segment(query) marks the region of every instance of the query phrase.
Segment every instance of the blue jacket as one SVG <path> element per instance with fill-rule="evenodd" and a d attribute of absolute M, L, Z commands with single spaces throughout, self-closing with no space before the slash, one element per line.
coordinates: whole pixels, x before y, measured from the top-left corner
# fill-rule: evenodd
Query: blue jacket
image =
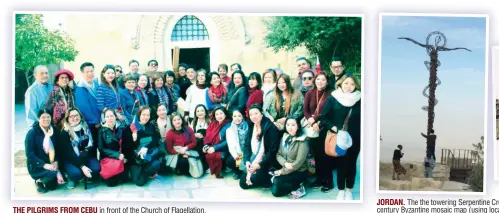
<path fill-rule="evenodd" d="M 98 124 L 100 121 L 100 112 L 97 106 L 96 91 L 99 84 L 97 79 L 93 80 L 94 85 L 93 89 L 86 86 L 82 80 L 77 85 L 75 89 L 75 101 L 76 106 L 82 113 L 85 120 L 89 124 Z"/>
<path fill-rule="evenodd" d="M 131 93 L 126 89 L 122 89 L 124 90 L 120 90 L 120 101 L 124 111 L 125 116 L 127 117 L 128 121 L 132 122 L 134 117 L 137 113 L 141 105 L 140 100 L 134 107 L 135 100 L 139 100 L 140 95 L 137 91 L 133 91 L 135 97 L 133 97 Z"/>

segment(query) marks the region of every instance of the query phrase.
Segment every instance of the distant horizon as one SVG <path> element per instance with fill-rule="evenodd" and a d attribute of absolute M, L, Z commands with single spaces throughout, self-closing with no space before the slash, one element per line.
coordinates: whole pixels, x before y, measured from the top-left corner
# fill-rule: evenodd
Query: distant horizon
<path fill-rule="evenodd" d="M 403 145 L 405 154 L 402 160 L 406 162 L 423 162 L 426 146 L 426 140 L 420 133 L 426 134 L 428 113 L 420 107 L 428 105 L 428 99 L 422 95 L 423 90 L 429 81 L 429 72 L 423 63 L 430 60 L 425 49 L 409 41 L 398 39 L 400 37 L 408 37 L 423 43 L 430 32 L 439 31 L 445 34 L 448 48 L 463 47 L 471 49 L 471 53 L 465 50 L 443 51 L 439 52 L 439 60 L 442 64 L 437 70 L 437 76 L 443 82 L 436 88 L 436 98 L 439 102 L 435 107 L 434 129 L 437 136 L 435 153 L 438 162 L 440 162 L 441 149 L 465 149 L 474 150 L 473 143 L 477 143 L 485 133 L 484 117 L 485 113 L 485 80 L 486 18 L 478 17 L 384 16 L 382 18 L 381 71 L 380 91 L 379 95 L 380 101 L 380 135 L 384 141 L 380 141 L 379 161 L 391 161 L 394 150 L 398 144 Z"/>

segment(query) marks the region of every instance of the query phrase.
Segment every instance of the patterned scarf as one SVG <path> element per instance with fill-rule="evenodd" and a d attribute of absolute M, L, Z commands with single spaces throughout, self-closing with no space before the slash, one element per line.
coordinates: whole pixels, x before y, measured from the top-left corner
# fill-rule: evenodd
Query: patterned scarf
<path fill-rule="evenodd" d="M 42 130 L 44 134 L 43 144 L 43 148 L 46 154 L 50 155 L 49 156 L 50 163 L 53 163 L 55 160 L 55 151 L 51 137 L 52 136 L 54 132 L 52 126 L 49 126 L 49 128 L 47 132 L 40 124 L 40 127 Z"/>

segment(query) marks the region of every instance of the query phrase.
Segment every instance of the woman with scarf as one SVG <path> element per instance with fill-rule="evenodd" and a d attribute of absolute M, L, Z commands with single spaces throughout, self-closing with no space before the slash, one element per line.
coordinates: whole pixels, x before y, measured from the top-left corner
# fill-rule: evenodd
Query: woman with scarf
<path fill-rule="evenodd" d="M 263 74 L 263 84 L 261 88 L 264 96 L 265 98 L 267 94 L 274 89 L 276 85 L 277 77 L 276 73 L 274 69 L 267 69 Z"/>
<path fill-rule="evenodd" d="M 263 74 L 263 84 L 261 89 L 263 93 L 263 109 L 265 113 L 268 109 L 270 104 L 267 100 L 270 98 L 268 96 L 274 95 L 274 90 L 276 85 L 277 77 L 275 70 L 268 68 Z M 249 107 L 248 110 L 249 112 Z"/>
<path fill-rule="evenodd" d="M 208 127 L 209 122 L 210 124 L 210 119 L 208 111 L 205 105 L 200 104 L 196 106 L 195 111 L 195 117 L 189 126 L 192 128 L 195 134 L 196 140 L 196 145 L 197 143 L 196 149 L 201 156 L 201 160 L 203 167 L 203 171 L 208 168 L 208 165 L 206 161 L 205 154 L 203 151 L 204 142 L 204 138 L 206 134 L 206 130 Z"/>
<path fill-rule="evenodd" d="M 138 186 L 144 186 L 150 177 L 155 177 L 160 167 L 161 158 L 165 154 L 160 152 L 159 146 L 161 138 L 159 133 L 150 122 L 152 109 L 147 106 L 141 106 L 136 116 L 136 121 L 128 128 L 125 131 L 124 150 L 125 158 L 128 159 L 127 165 L 129 168 L 132 181 Z"/>
<path fill-rule="evenodd" d="M 243 163 L 245 167 L 245 170 L 241 176 L 239 184 L 242 189 L 247 189 L 257 187 L 262 187 L 271 183 L 270 178 L 269 171 L 272 166 L 277 164 L 276 155 L 279 148 L 279 131 L 271 121 L 263 115 L 263 111 L 260 105 L 251 105 L 249 112 L 251 122 L 249 124 L 247 137 L 243 149 Z"/>
<path fill-rule="evenodd" d="M 103 69 L 101 73 L 100 79 L 101 83 L 97 89 L 96 93 L 97 105 L 101 113 L 105 109 L 112 109 L 115 111 L 117 120 L 124 126 L 128 125 L 130 121 L 129 122 L 125 116 L 119 93 L 114 67 L 113 65 L 106 65 Z M 101 118 L 102 121 L 106 119 Z"/>
<path fill-rule="evenodd" d="M 348 127 L 347 131 L 350 135 L 352 139 L 352 146 L 347 150 L 345 155 L 337 158 L 338 176 L 337 181 L 339 192 L 337 196 L 337 200 L 352 200 L 352 189 L 355 183 L 357 166 L 357 159 L 360 152 L 361 126 L 361 86 L 358 80 L 352 74 L 347 74 L 337 81 L 336 87 L 337 89 L 331 93 L 332 95 L 328 97 L 319 118 L 320 124 L 314 128 L 322 127 L 321 134 L 326 135 L 328 131 L 336 133 L 344 128 L 345 121 Z M 332 177 L 332 170 L 328 169 L 321 178 L 325 183 L 320 191 L 328 192 L 333 188 Z M 330 164 L 333 162 L 326 162 Z M 345 189 L 346 182 L 346 191 Z"/>
<path fill-rule="evenodd" d="M 152 112 L 156 112 L 159 105 L 166 105 L 168 109 L 170 108 L 169 103 L 169 96 L 163 79 L 161 75 L 161 73 L 155 72 L 153 73 L 152 73 L 150 77 L 152 78 L 152 85 L 154 89 L 147 93 L 149 102 L 149 106 Z M 156 119 L 158 114 L 154 113 L 152 114 L 151 115 L 151 119 Z"/>
<path fill-rule="evenodd" d="M 99 130 L 98 148 L 100 155 L 100 163 L 101 169 L 100 174 L 103 179 L 103 181 L 107 186 L 112 187 L 116 186 L 121 183 L 128 181 L 128 170 L 125 166 L 128 160 L 125 157 L 123 148 L 124 144 L 123 135 L 124 137 L 124 127 L 117 122 L 117 115 L 114 109 L 104 109 L 103 114 L 105 122 Z"/>
<path fill-rule="evenodd" d="M 299 89 L 304 97 L 305 97 L 306 93 L 313 88 L 314 79 L 315 75 L 313 70 L 309 69 L 308 69 L 304 71 L 301 76 L 301 88 L 299 88 Z"/>
<path fill-rule="evenodd" d="M 276 158 L 281 168 L 274 172 L 274 176 L 272 180 L 273 184 L 271 190 L 272 194 L 276 197 L 287 195 L 294 200 L 305 195 L 306 193 L 303 183 L 306 179 L 308 174 L 307 156 L 309 151 L 308 141 L 306 136 L 303 132 L 299 120 L 291 117 L 288 117 L 285 123 L 285 132 L 282 138 Z"/>
<path fill-rule="evenodd" d="M 220 75 L 220 78 L 223 84 L 227 87 L 231 80 L 231 77 L 228 76 L 228 68 L 227 64 L 221 64 L 218 66 L 218 70 L 217 70 Z"/>
<path fill-rule="evenodd" d="M 144 106 L 145 105 L 149 106 L 148 92 L 149 93 L 150 93 L 152 89 L 151 90 L 150 80 L 148 76 L 143 74 L 141 74 L 137 80 L 137 86 L 135 90 L 139 95 L 138 97 L 140 102 L 140 106 Z"/>
<path fill-rule="evenodd" d="M 135 115 L 141 105 L 140 100 L 140 96 L 139 92 L 135 91 L 136 85 L 136 79 L 133 77 L 129 75 L 124 77 L 124 81 L 125 89 L 121 90 L 120 93 L 120 102 L 122 103 L 124 110 L 125 117 L 126 117 L 128 121 L 132 122 L 133 120 L 133 115 Z"/>
<path fill-rule="evenodd" d="M 51 114 L 47 109 L 41 109 L 37 112 L 38 122 L 34 123 L 32 127 L 28 132 L 25 139 L 25 146 L 27 161 L 27 167 L 29 175 L 35 180 L 35 183 L 38 193 L 45 193 L 51 190 L 55 190 L 58 184 L 63 184 L 64 180 L 59 170 L 58 163 L 58 159 L 59 157 L 54 147 L 55 138 L 54 134 L 54 130 L 51 124 L 52 119 Z"/>
<path fill-rule="evenodd" d="M 168 113 L 167 109 L 165 105 L 159 105 L 157 109 L 157 117 L 156 119 L 151 121 L 151 123 L 160 134 L 160 138 L 163 140 L 166 136 L 167 132 L 172 129 L 170 119 L 167 115 Z"/>
<path fill-rule="evenodd" d="M 248 100 L 248 85 L 247 80 L 245 75 L 242 71 L 238 70 L 232 73 L 232 80 L 229 85 L 229 92 L 227 106 L 226 108 L 230 114 L 234 109 L 237 109 L 242 112 L 245 112 L 246 108 L 246 104 Z"/>
<path fill-rule="evenodd" d="M 284 124 L 286 117 L 291 116 L 300 119 L 303 117 L 303 104 L 304 98 L 301 92 L 297 91 L 293 88 L 291 84 L 290 78 L 287 74 L 282 74 L 278 79 L 276 84 L 276 88 L 272 95 L 267 96 L 265 101 L 269 104 L 268 108 L 266 111 L 266 115 L 276 126 L 280 131 L 284 131 Z"/>
<path fill-rule="evenodd" d="M 325 155 L 325 145 L 324 143 L 326 135 L 324 134 L 319 134 L 320 132 L 318 125 L 314 125 L 319 118 L 320 115 L 328 97 L 330 96 L 332 89 L 328 84 L 329 80 L 326 72 L 319 72 L 314 81 L 314 88 L 306 93 L 304 101 L 303 108 L 304 117 L 301 122 L 302 126 L 307 129 L 307 134 L 315 135 L 317 137 L 312 137 L 309 135 L 310 148 L 312 152 L 309 159 L 312 159 L 312 154 L 315 161 L 315 173 L 317 177 L 315 181 L 311 186 L 313 188 L 319 188 L 323 186 L 324 181 L 320 178 L 325 175 L 322 173 L 330 171 L 329 166 L 336 165 L 335 160 Z M 303 74 L 307 76 L 307 73 Z"/>
<path fill-rule="evenodd" d="M 226 156 L 227 146 L 227 142 L 225 138 L 226 129 L 230 126 L 230 119 L 228 118 L 228 114 L 225 108 L 220 106 L 213 111 L 211 120 L 206 131 L 206 135 L 204 139 L 204 143 L 203 152 L 207 154 L 205 154 L 210 173 L 215 175 L 217 179 L 224 178 L 220 175 L 222 168 L 223 164 L 223 160 Z"/>
<path fill-rule="evenodd" d="M 173 127 L 167 134 L 165 139 L 166 143 L 166 148 L 167 152 L 166 157 L 166 166 L 171 168 L 177 175 L 189 175 L 195 178 L 200 178 L 203 174 L 203 167 L 201 162 L 199 153 L 196 149 L 196 140 L 193 129 L 187 125 L 183 119 L 181 114 L 177 112 L 173 112 L 171 116 L 171 126 Z"/>
<path fill-rule="evenodd" d="M 167 93 L 169 97 L 168 108 L 168 115 L 178 110 L 178 106 L 177 102 L 180 96 L 180 87 L 176 84 L 175 83 L 175 75 L 173 71 L 167 71 L 164 76 L 165 76 L 165 87 L 167 91 Z"/>
<path fill-rule="evenodd" d="M 242 147 L 244 147 L 248 129 L 248 124 L 244 118 L 243 113 L 235 109 L 232 114 L 232 122 L 229 128 L 226 129 L 225 135 L 229 152 L 226 162 L 227 167 L 233 170 L 234 173 L 232 177 L 236 180 L 240 179 L 241 172 L 244 168 L 244 164 L 241 163 L 243 156 Z"/>
<path fill-rule="evenodd" d="M 184 119 L 187 123 L 191 122 L 194 118 L 195 113 L 194 108 L 195 107 L 200 104 L 207 106 L 206 91 L 207 90 L 206 75 L 207 74 L 205 70 L 201 69 L 202 70 L 199 70 L 196 76 L 197 80 L 195 85 L 191 85 L 188 92 L 187 97 L 184 108 Z"/>
<path fill-rule="evenodd" d="M 54 85 L 52 90 L 47 97 L 45 104 L 46 109 L 53 112 L 53 120 L 55 128 L 58 130 L 62 129 L 62 124 L 61 122 L 63 119 L 68 108 L 75 107 L 75 102 L 74 91 L 72 87 L 72 83 L 74 76 L 72 72 L 68 70 L 63 69 L 56 72 L 54 81 Z"/>
<path fill-rule="evenodd" d="M 228 92 L 225 86 L 221 81 L 220 74 L 216 72 L 210 72 L 207 78 L 207 82 L 209 82 L 211 86 L 208 88 L 206 93 L 207 107 L 208 111 L 212 111 L 214 109 L 219 106 L 223 106 L 226 104 Z"/>
<path fill-rule="evenodd" d="M 95 180 L 99 178 L 100 166 L 97 157 L 97 145 L 94 141 L 90 130 L 86 122 L 82 119 L 82 115 L 78 109 L 74 108 L 69 108 L 64 119 L 64 127 L 58 137 L 58 140 L 56 146 L 57 150 L 61 153 L 59 158 L 62 163 L 69 180 L 67 186 L 70 189 L 74 188 L 79 181 L 85 177 L 86 178 Z"/>
<path fill-rule="evenodd" d="M 260 74 L 256 72 L 254 72 L 249 75 L 248 79 L 248 84 L 249 88 L 248 93 L 249 94 L 248 99 L 246 106 L 246 110 L 245 114 L 247 118 L 249 115 L 249 107 L 254 104 L 264 105 L 263 104 L 263 93 L 261 89 L 262 84 L 262 80 Z"/>

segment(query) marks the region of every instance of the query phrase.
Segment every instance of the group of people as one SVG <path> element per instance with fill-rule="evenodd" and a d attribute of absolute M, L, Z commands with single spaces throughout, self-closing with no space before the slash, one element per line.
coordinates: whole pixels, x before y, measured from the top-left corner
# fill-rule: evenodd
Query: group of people
<path fill-rule="evenodd" d="M 48 82 L 48 68 L 41 65 L 34 69 L 35 83 L 28 88 L 25 97 L 26 112 L 31 128 L 25 139 L 28 170 L 40 193 L 55 189 L 57 185 L 67 183 L 67 188 L 74 188 L 77 182 L 102 180 L 107 186 L 115 186 L 121 183 L 131 181 L 138 186 L 144 186 L 150 178 L 160 178 L 157 173 L 167 169 L 178 175 L 188 175 L 198 179 L 208 173 L 220 179 L 230 171 L 242 189 L 261 187 L 270 188 L 274 196 L 287 196 L 296 199 L 306 195 L 305 180 L 312 175 L 316 177 L 310 188 L 319 188 L 326 194 L 334 188 L 332 169 L 337 169 L 338 200 L 352 199 L 352 189 L 355 183 L 357 159 L 360 152 L 361 126 L 361 84 L 355 76 L 345 71 L 340 58 L 336 57 L 331 60 L 331 74 L 312 69 L 311 64 L 305 57 L 297 58 L 298 75 L 292 84 L 290 76 L 277 69 L 267 69 L 264 73 L 254 72 L 247 75 L 240 64 L 220 64 L 217 71 L 198 70 L 181 63 L 175 72 L 171 71 L 161 72 L 157 70 L 158 62 L 151 59 L 147 64 L 147 72 L 139 73 L 139 62 L 133 59 L 129 63 L 129 72 L 124 74 L 120 65 L 105 65 L 98 79 L 94 78 L 94 64 L 86 62 L 79 67 L 83 77 L 78 83 L 74 83 L 74 74 L 68 70 L 60 70 L 55 73 L 53 85 Z M 347 133 L 350 142 L 348 146 L 341 145 L 340 134 Z M 337 135 L 337 144 L 330 152 L 328 146 Z"/>

